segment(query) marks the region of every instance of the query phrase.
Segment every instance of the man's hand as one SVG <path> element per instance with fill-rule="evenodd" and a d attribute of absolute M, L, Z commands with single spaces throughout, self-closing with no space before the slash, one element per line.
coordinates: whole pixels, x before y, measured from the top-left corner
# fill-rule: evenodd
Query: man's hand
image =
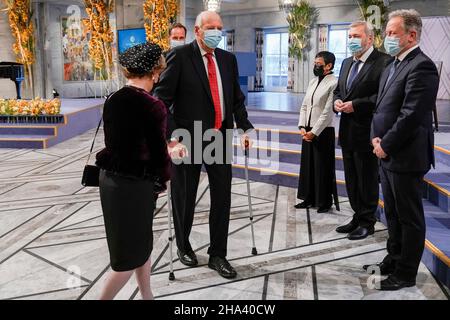
<path fill-rule="evenodd" d="M 188 150 L 187 150 L 186 146 L 182 144 L 177 141 L 171 141 L 167 146 L 169 155 L 171 158 L 172 159 L 182 159 L 189 156 Z"/>
<path fill-rule="evenodd" d="M 308 132 L 303 136 L 303 140 L 305 140 L 307 142 L 312 142 L 312 141 L 315 137 L 315 135 L 310 131 Z"/>
<path fill-rule="evenodd" d="M 372 143 L 373 147 L 375 147 L 379 144 L 381 143 L 381 139 L 378 137 L 372 139 Z"/>
<path fill-rule="evenodd" d="M 372 144 L 374 147 L 373 153 L 380 159 L 384 159 L 388 156 L 387 155 L 384 151 L 381 146 L 381 139 L 377 137 L 373 139 L 372 140 Z"/>
<path fill-rule="evenodd" d="M 253 145 L 253 141 L 252 140 L 247 134 L 243 134 L 241 137 L 241 145 L 242 149 L 251 149 Z"/>
<path fill-rule="evenodd" d="M 341 109 L 343 105 L 343 101 L 339 99 L 335 101 L 334 104 L 334 109 L 336 112 L 340 112 L 342 111 Z"/>
<path fill-rule="evenodd" d="M 353 106 L 352 101 L 348 101 L 348 102 L 343 103 L 340 109 L 341 112 L 346 113 L 353 113 L 354 111 L 354 110 Z"/>

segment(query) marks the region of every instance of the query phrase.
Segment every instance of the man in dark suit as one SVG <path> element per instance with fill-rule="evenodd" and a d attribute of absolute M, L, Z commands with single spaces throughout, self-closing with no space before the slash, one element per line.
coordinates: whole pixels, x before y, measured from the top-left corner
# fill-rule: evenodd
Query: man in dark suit
<path fill-rule="evenodd" d="M 424 247 L 426 229 L 422 199 L 422 185 L 424 176 L 434 164 L 434 138 L 432 124 L 432 111 L 435 106 L 439 83 L 438 72 L 432 60 L 421 51 L 419 44 L 422 26 L 421 18 L 418 12 L 412 9 L 394 11 L 389 16 L 389 21 L 386 28 L 385 48 L 388 53 L 395 57 L 395 61 L 388 66 L 381 78 L 376 110 L 372 122 L 371 135 L 374 152 L 381 161 L 380 177 L 384 199 L 384 208 L 388 226 L 389 236 L 387 247 L 388 254 L 381 263 L 377 264 L 381 274 L 390 276 L 379 283 L 378 290 L 394 290 L 414 286 Z"/>
<path fill-rule="evenodd" d="M 374 226 L 376 222 L 375 213 L 377 209 L 379 196 L 378 173 L 378 159 L 373 153 L 373 148 L 370 143 L 370 127 L 377 97 L 380 77 L 386 66 L 392 58 L 388 55 L 380 52 L 373 47 L 374 37 L 373 27 L 366 21 L 357 21 L 350 26 L 348 46 L 353 56 L 344 60 L 339 77 L 338 85 L 334 92 L 334 107 L 336 112 L 341 112 L 341 117 L 339 131 L 339 141 L 342 151 L 347 192 L 351 206 L 354 211 L 353 219 L 347 224 L 339 227 L 335 230 L 340 233 L 347 233 L 350 240 L 361 240 L 374 233 Z"/>
<path fill-rule="evenodd" d="M 228 132 L 234 128 L 233 117 L 238 128 L 246 132 L 254 127 L 248 120 L 248 115 L 244 104 L 245 98 L 239 87 L 237 60 L 233 54 L 220 49 L 216 49 L 221 39 L 223 25 L 220 16 L 214 12 L 202 12 L 197 18 L 195 29 L 196 40 L 189 44 L 175 48 L 168 53 L 166 70 L 162 73 L 158 87 L 154 91 L 155 96 L 163 101 L 173 114 L 175 133 L 183 129 L 190 137 L 190 144 L 183 134 L 183 142 L 187 145 L 190 156 L 189 161 L 173 166 L 172 187 L 172 199 L 176 237 L 178 249 L 177 253 L 182 263 L 188 266 L 196 266 L 198 261 L 188 238 L 192 228 L 197 191 L 202 164 L 204 164 L 209 178 L 211 202 L 209 221 L 210 229 L 209 266 L 225 278 L 236 278 L 236 272 L 226 259 L 231 197 L 231 187 L 232 171 L 230 157 L 232 140 Z M 210 149 L 212 142 L 203 142 L 202 136 L 207 131 L 221 133 L 224 141 L 222 150 L 215 150 L 215 156 L 223 152 L 224 157 L 218 156 L 213 163 L 205 159 L 203 153 Z M 242 145 L 251 144 L 249 136 L 245 134 L 240 137 Z"/>

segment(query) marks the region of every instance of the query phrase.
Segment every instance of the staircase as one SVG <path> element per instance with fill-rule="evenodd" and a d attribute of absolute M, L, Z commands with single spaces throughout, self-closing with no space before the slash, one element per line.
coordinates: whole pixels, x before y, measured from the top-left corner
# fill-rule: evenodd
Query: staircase
<path fill-rule="evenodd" d="M 256 129 L 256 133 L 260 140 L 255 144 L 249 158 L 249 176 L 251 180 L 297 188 L 300 165 L 301 146 L 302 140 L 297 128 L 298 114 L 294 113 L 273 113 L 265 111 L 249 111 L 250 118 Z M 427 227 L 425 250 L 422 260 L 429 269 L 441 282 L 450 288 L 450 152 L 445 145 L 435 147 L 436 168 L 431 170 L 425 177 L 423 185 L 425 214 Z M 244 156 L 239 145 L 239 138 L 235 136 L 234 147 L 233 175 L 240 178 L 245 178 Z M 341 150 L 336 141 L 336 174 L 339 196 L 346 196 L 345 183 Z M 377 217 L 386 224 L 383 209 L 382 195 L 380 190 L 380 206 Z M 336 118 L 335 127 L 338 127 L 338 118 Z M 270 132 L 270 127 L 279 132 Z"/>
<path fill-rule="evenodd" d="M 58 123 L 21 123 L 20 116 L 16 119 L 20 119 L 14 123 L 8 123 L 0 122 L 0 148 L 45 149 L 83 133 L 97 126 L 102 113 L 103 103 L 102 99 L 79 100 L 75 99 L 62 100 L 61 112 L 65 113 L 60 116 Z"/>

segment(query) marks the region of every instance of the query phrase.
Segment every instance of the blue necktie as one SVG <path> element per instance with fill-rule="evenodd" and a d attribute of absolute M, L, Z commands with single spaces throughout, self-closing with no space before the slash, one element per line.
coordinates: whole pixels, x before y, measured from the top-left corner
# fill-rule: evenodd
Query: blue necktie
<path fill-rule="evenodd" d="M 384 90 L 385 89 L 395 73 L 396 70 L 400 62 L 401 61 L 397 59 L 396 58 L 394 62 L 391 66 L 387 80 L 385 84 Z"/>
<path fill-rule="evenodd" d="M 353 62 L 350 74 L 348 78 L 347 85 L 347 92 L 351 90 L 352 86 L 353 83 L 358 73 L 359 66 L 361 62 L 360 60 L 355 60 L 357 61 L 353 61 Z"/>

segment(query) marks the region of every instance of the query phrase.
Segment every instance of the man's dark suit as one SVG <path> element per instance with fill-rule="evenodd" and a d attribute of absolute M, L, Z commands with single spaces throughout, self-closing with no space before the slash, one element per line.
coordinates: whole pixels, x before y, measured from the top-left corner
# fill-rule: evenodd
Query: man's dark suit
<path fill-rule="evenodd" d="M 173 123 L 168 126 L 177 129 L 181 128 L 188 130 L 192 138 L 192 144 L 188 150 L 193 161 L 195 146 L 201 145 L 200 150 L 204 150 L 208 143 L 194 140 L 194 121 L 201 121 L 203 132 L 208 129 L 214 128 L 215 118 L 215 111 L 207 73 L 198 43 L 194 42 L 174 49 L 167 54 L 167 68 L 162 74 L 159 83 L 154 92 L 155 96 L 163 101 L 173 114 Z M 231 199 L 231 184 L 232 174 L 231 163 L 221 164 L 205 164 L 210 184 L 211 205 L 209 218 L 211 244 L 208 252 L 210 256 L 226 257 Z M 202 164 L 182 164 L 173 166 L 172 189 L 172 199 L 177 246 L 181 252 L 188 252 L 192 250 L 189 237 L 192 228 L 195 205 L 200 173 Z M 254 128 L 248 119 L 248 115 L 244 104 L 245 98 L 239 87 L 237 60 L 233 54 L 217 48 L 214 53 L 219 67 L 223 90 L 225 115 L 221 131 L 233 128 L 235 119 L 238 128 L 245 131 Z M 231 139 L 225 139 L 225 149 L 230 153 Z"/>
<path fill-rule="evenodd" d="M 345 59 L 340 73 L 338 85 L 334 92 L 334 101 L 339 99 L 344 102 L 352 101 L 354 113 L 342 113 L 339 130 L 339 143 L 342 149 L 346 186 L 347 192 L 351 206 L 355 213 L 352 222 L 362 227 L 373 228 L 376 221 L 375 214 L 378 204 L 379 191 L 378 180 L 378 162 L 376 156 L 372 153 L 373 148 L 370 144 L 370 128 L 377 97 L 380 78 L 386 66 L 393 58 L 374 49 L 361 68 L 350 89 L 347 85 L 347 80 L 352 67 L 353 57 Z"/>
<path fill-rule="evenodd" d="M 395 268 L 394 276 L 403 281 L 415 281 L 423 251 L 426 231 L 422 200 L 422 185 L 424 176 L 434 164 L 434 138 L 432 124 L 432 111 L 435 106 L 439 83 L 438 74 L 435 64 L 417 47 L 407 55 L 399 64 L 389 83 L 386 83 L 392 64 L 387 67 L 381 78 L 376 110 L 372 121 L 371 138 L 378 137 L 382 139 L 381 146 L 388 157 L 381 160 L 380 175 L 385 206 L 385 212 L 388 224 L 389 236 L 387 245 L 388 255 L 383 262 Z"/>

